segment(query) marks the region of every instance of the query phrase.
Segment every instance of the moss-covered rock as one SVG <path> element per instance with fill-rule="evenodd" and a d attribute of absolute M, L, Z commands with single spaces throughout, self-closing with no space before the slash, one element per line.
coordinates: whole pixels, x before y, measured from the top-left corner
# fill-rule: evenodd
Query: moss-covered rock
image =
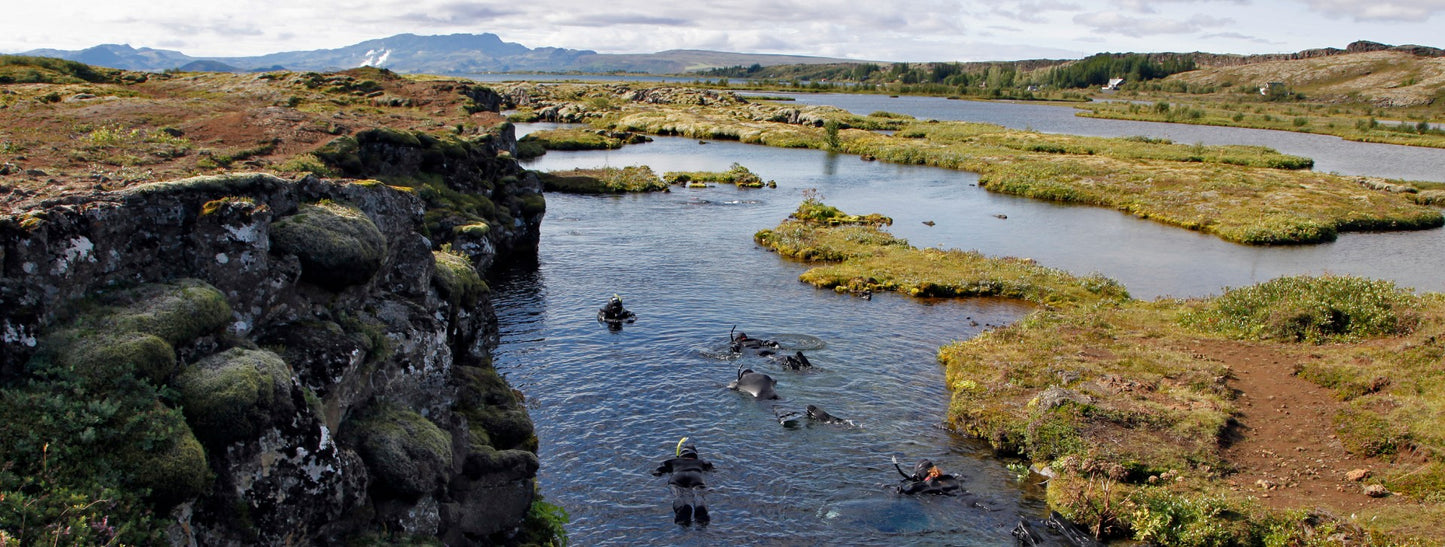
<path fill-rule="evenodd" d="M 343 436 L 352 441 L 374 479 L 372 487 L 402 497 L 412 498 L 433 492 L 445 485 L 453 460 L 450 435 L 416 412 L 385 403 L 379 403 L 366 409 L 343 424 Z"/>
<path fill-rule="evenodd" d="M 137 332 L 155 336 L 172 345 L 184 344 L 224 326 L 231 320 L 231 311 L 224 294 L 205 282 L 193 279 L 184 279 L 169 283 L 148 284 L 118 294 L 107 300 L 118 305 L 96 320 L 98 326 L 120 332 Z"/>
<path fill-rule="evenodd" d="M 151 490 L 151 497 L 167 505 L 196 497 L 204 493 L 214 477 L 209 467 L 205 450 L 181 417 L 174 413 L 161 414 L 169 419 L 164 429 L 173 432 L 170 438 L 162 442 L 152 443 L 153 449 L 148 451 L 137 451 L 128 458 L 133 461 L 135 472 L 132 478 L 134 485 Z M 133 449 L 145 445 L 132 445 Z"/>
<path fill-rule="evenodd" d="M 455 406 L 457 411 L 468 419 L 472 437 L 473 451 L 482 451 L 484 447 L 493 447 L 497 449 L 511 449 L 518 448 L 535 451 L 536 447 L 533 424 L 524 407 L 520 405 L 515 394 L 505 381 L 492 367 L 461 367 L 456 372 L 464 383 Z"/>
<path fill-rule="evenodd" d="M 111 380 L 125 374 L 133 374 L 156 385 L 163 385 L 176 370 L 177 361 L 175 351 L 171 345 L 155 335 L 136 332 L 96 332 L 84 329 L 67 329 L 48 338 L 46 344 L 52 353 L 52 362 L 56 365 L 73 371 L 79 375 L 100 381 Z"/>
<path fill-rule="evenodd" d="M 469 308 L 475 306 L 479 297 L 489 292 L 489 288 L 470 261 L 465 257 L 451 252 L 435 251 L 436 268 L 434 269 L 432 281 L 443 297 L 454 306 L 461 305 Z"/>
<path fill-rule="evenodd" d="M 288 416 L 295 411 L 290 395 L 291 371 L 281 358 L 270 351 L 235 348 L 206 358 L 181 373 L 175 384 L 180 391 L 186 418 L 201 439 L 214 449 L 234 441 L 253 437 L 272 423 L 273 416 Z"/>
<path fill-rule="evenodd" d="M 386 241 L 379 229 L 363 212 L 358 209 L 330 202 L 302 206 L 296 214 L 277 220 L 271 227 L 271 241 L 274 251 L 296 255 L 302 263 L 302 279 L 327 288 L 339 289 L 365 282 L 373 277 L 380 268 L 386 252 Z"/>

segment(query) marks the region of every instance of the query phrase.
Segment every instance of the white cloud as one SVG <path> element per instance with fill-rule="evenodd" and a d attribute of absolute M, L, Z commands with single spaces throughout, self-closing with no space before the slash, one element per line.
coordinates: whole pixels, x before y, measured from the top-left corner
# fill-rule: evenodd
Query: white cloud
<path fill-rule="evenodd" d="M 1094 12 L 1074 16 L 1074 22 L 1087 27 L 1100 34 L 1116 34 L 1133 37 L 1170 34 L 1190 34 L 1206 29 L 1230 25 L 1234 20 L 1227 18 L 1217 18 L 1201 14 L 1197 14 L 1187 19 L 1176 19 L 1161 17 L 1134 17 L 1123 15 L 1117 12 Z"/>
<path fill-rule="evenodd" d="M 1347 0 L 1304 0 L 1303 3 L 1311 9 L 1332 17 L 1345 16 L 1358 21 L 1385 21 L 1420 22 L 1445 11 L 1445 0 L 1373 0 L 1369 1 Z"/>

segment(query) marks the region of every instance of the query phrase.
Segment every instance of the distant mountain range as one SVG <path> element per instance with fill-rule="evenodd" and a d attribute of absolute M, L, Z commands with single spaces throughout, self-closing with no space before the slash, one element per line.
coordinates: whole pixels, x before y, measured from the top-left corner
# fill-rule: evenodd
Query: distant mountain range
<path fill-rule="evenodd" d="M 648 54 L 600 54 L 594 51 L 547 47 L 533 48 L 501 40 L 495 33 L 424 36 L 402 34 L 334 49 L 284 52 L 252 57 L 192 57 L 176 51 L 107 44 L 80 50 L 37 49 L 21 53 L 25 55 L 61 58 L 98 66 L 128 70 L 158 72 L 170 69 L 190 71 L 237 72 L 281 70 L 312 71 L 332 71 L 366 66 L 383 67 L 397 72 L 460 75 L 493 72 L 557 72 L 681 74 L 692 71 L 733 66 L 819 64 L 862 61 L 821 57 L 738 53 L 697 50 L 672 50 Z"/>

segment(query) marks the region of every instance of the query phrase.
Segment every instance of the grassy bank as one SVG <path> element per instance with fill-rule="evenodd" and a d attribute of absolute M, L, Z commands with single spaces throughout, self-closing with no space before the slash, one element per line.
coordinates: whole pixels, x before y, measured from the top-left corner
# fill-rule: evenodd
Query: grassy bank
<path fill-rule="evenodd" d="M 743 188 L 776 188 L 776 182 L 770 180 L 765 182 L 762 178 L 741 164 L 734 163 L 727 171 L 716 172 L 706 171 L 668 172 L 663 175 L 663 179 L 669 183 L 697 187 L 705 186 L 709 183 L 734 185 Z"/>
<path fill-rule="evenodd" d="M 1310 104 L 1295 102 L 1257 102 L 1221 101 L 1180 97 L 1157 100 L 1153 105 L 1115 102 L 1080 105 L 1081 116 L 1099 118 L 1222 126 L 1288 131 L 1331 135 L 1353 141 L 1426 147 L 1445 148 L 1445 131 L 1438 123 L 1381 121 L 1374 116 L 1378 113 L 1368 107 L 1352 110 L 1334 105 Z M 1377 112 L 1381 115 L 1390 116 L 1388 112 Z"/>
<path fill-rule="evenodd" d="M 1438 295 L 1418 296 L 1383 282 L 1344 277 L 1278 279 L 1206 300 L 1108 303 L 1038 311 L 1021 322 L 939 350 L 953 397 L 949 414 L 950 426 L 988 440 L 998 451 L 1022 455 L 1059 475 L 1050 484 L 1049 505 L 1107 534 L 1166 544 L 1320 544 L 1327 537 L 1370 544 L 1427 544 L 1445 530 L 1445 512 L 1440 504 L 1445 481 L 1440 458 L 1445 436 L 1438 425 L 1445 416 L 1438 366 L 1445 352 L 1439 339 L 1445 332 L 1445 300 Z M 1197 353 L 1196 348 L 1221 341 L 1262 346 L 1293 357 L 1300 377 L 1333 390 L 1341 403 L 1334 420 L 1339 441 L 1351 454 L 1379 458 L 1386 471 L 1371 480 L 1408 499 L 1350 519 L 1313 512 L 1266 509 L 1255 495 L 1268 493 L 1228 487 L 1233 465 L 1221 455 L 1237 414 L 1232 367 Z"/>
<path fill-rule="evenodd" d="M 565 91 L 550 89 L 592 125 L 615 130 L 706 139 L 723 139 L 771 146 L 831 150 L 884 161 L 980 172 L 981 186 L 993 191 L 1046 200 L 1113 208 L 1142 218 L 1215 235 L 1236 243 L 1272 245 L 1316 243 L 1333 240 L 1339 232 L 1433 228 L 1445 224 L 1445 216 L 1430 204 L 1430 192 L 1400 193 L 1361 183 L 1363 179 L 1307 171 L 1313 161 L 1260 147 L 1188 145 L 1141 137 L 1111 138 L 1051 135 L 968 122 L 920 122 L 907 116 L 880 112 L 861 117 L 832 107 L 800 107 L 711 99 L 647 104 L 608 100 L 608 108 L 588 110 L 592 95 L 616 93 L 612 88 L 582 87 Z M 1394 186 L 1426 187 L 1410 183 L 1390 183 Z"/>
<path fill-rule="evenodd" d="M 954 250 L 918 249 L 882 230 L 879 226 L 891 223 L 886 217 L 849 215 L 813 199 L 807 199 L 789 219 L 773 229 L 755 233 L 756 242 L 785 256 L 805 261 L 824 263 L 801 274 L 800 279 L 817 287 L 856 293 L 890 291 L 921 297 L 995 296 L 1019 299 L 1045 305 L 1057 305 L 1127 298 L 1127 293 L 1118 283 L 1100 276 L 1078 277 L 1056 269 L 1043 267 L 1028 259 L 987 257 L 979 253 Z"/>
<path fill-rule="evenodd" d="M 589 194 L 603 194 L 669 191 L 669 184 L 658 177 L 649 166 L 630 166 L 621 168 L 574 169 L 568 171 L 546 172 L 537 173 L 545 191 L 566 193 Z"/>

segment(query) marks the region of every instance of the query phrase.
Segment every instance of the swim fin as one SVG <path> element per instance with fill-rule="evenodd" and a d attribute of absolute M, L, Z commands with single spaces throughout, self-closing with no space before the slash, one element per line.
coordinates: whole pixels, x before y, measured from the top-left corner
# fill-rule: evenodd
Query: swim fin
<path fill-rule="evenodd" d="M 693 506 L 685 504 L 674 505 L 674 523 L 681 525 L 685 525 L 690 524 L 693 518 Z"/>
<path fill-rule="evenodd" d="M 696 506 L 693 513 L 694 520 L 699 524 L 708 524 L 710 521 L 710 517 L 706 506 Z"/>

